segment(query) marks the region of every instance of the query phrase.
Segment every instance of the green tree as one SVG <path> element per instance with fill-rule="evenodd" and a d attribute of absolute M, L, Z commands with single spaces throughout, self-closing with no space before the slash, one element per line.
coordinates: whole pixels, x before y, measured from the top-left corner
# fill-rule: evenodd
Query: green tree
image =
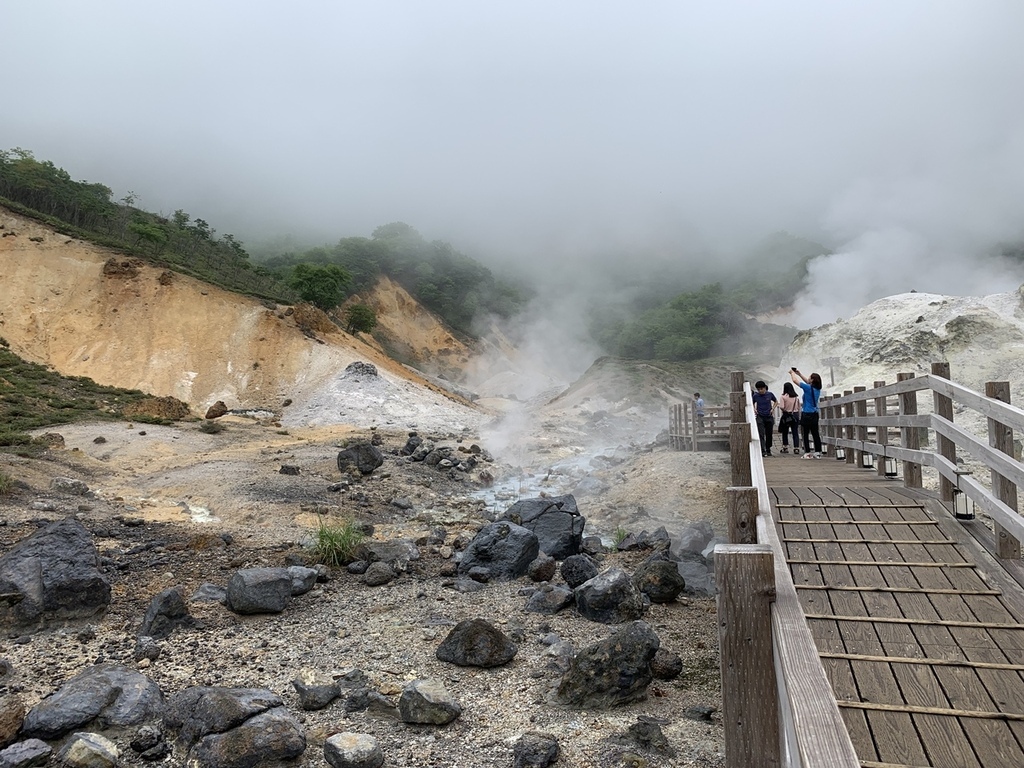
<path fill-rule="evenodd" d="M 372 308 L 364 304 L 353 304 L 345 310 L 346 328 L 349 333 L 364 332 L 370 332 L 377 324 L 377 318 L 375 313 Z"/>
<path fill-rule="evenodd" d="M 346 270 L 334 264 L 318 265 L 301 263 L 294 266 L 288 284 L 297 291 L 302 299 L 326 311 L 338 306 L 345 297 L 345 292 L 351 283 L 351 276 Z"/>

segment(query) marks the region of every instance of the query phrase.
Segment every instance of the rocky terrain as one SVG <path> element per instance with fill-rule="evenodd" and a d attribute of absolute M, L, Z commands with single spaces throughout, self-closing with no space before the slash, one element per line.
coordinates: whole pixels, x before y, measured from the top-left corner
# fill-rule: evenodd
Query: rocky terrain
<path fill-rule="evenodd" d="M 570 655 L 622 628 L 583 618 L 573 606 L 549 615 L 525 610 L 529 596 L 544 585 L 528 576 L 467 587 L 452 568 L 477 530 L 515 501 L 481 494 L 481 473 L 501 474 L 501 463 L 483 460 L 469 472 L 445 471 L 402 455 L 409 432 L 350 428 L 286 429 L 271 421 L 227 415 L 222 433 L 206 434 L 195 421 L 168 427 L 133 424 L 78 425 L 55 429 L 65 442 L 37 458 L 0 454 L 0 469 L 18 480 L 13 492 L 0 497 L 2 551 L 52 521 L 79 520 L 92 537 L 111 596 L 109 608 L 94 616 L 37 629 L 10 625 L 2 644 L 4 720 L 35 706 L 76 675 L 98 664 L 120 664 L 153 680 L 167 701 L 196 685 L 265 689 L 276 695 L 301 728 L 307 747 L 287 765 L 325 765 L 324 744 L 332 734 L 350 732 L 374 737 L 389 766 L 512 766 L 514 744 L 529 731 L 543 731 L 558 741 L 560 766 L 722 765 L 714 599 L 692 594 L 648 606 L 642 618 L 681 667 L 680 674 L 650 683 L 640 700 L 620 706 L 576 708 L 557 703 L 553 697 Z M 599 460 L 597 491 L 580 493 L 579 510 L 588 520 L 586 534 L 603 535 L 608 550 L 594 556 L 598 569 L 634 571 L 652 550 L 617 551 L 611 538 L 616 526 L 652 531 L 669 518 L 660 489 L 676 507 L 672 535 L 677 536 L 687 517 L 719 519 L 727 465 L 722 454 L 680 453 L 651 445 Z M 399 560 L 392 581 L 371 585 L 366 576 L 339 567 L 277 614 L 242 615 L 203 597 L 203 584 L 223 587 L 242 569 L 312 563 L 310 548 L 318 523 L 349 520 L 372 526 L 372 541 L 414 541 L 418 557 Z M 519 647 L 511 662 L 492 668 L 463 667 L 437 660 L 436 650 L 458 621 L 485 618 Z M 410 681 L 424 679 L 439 682 L 461 709 L 461 715 L 445 726 L 404 723 L 394 706 Z M 139 631 L 151 599 L 174 586 L 184 598 L 191 620 L 157 643 L 159 653 L 139 656 Z M 376 705 L 348 712 L 343 698 L 319 710 L 306 710 L 293 680 L 346 681 L 359 670 Z M 335 459 L 340 448 L 352 439 L 379 442 L 385 462 L 368 476 L 340 472 Z M 106 727 L 101 718 L 73 730 L 101 733 L 118 748 L 122 765 L 142 765 L 140 727 Z M 469 457 L 472 435 L 453 432 L 422 435 L 456 455 Z M 173 745 L 174 730 L 157 717 L 149 723 Z M 619 509 L 620 518 L 590 521 L 591 511 Z M 181 746 L 160 761 L 184 765 Z M 70 738 L 63 735 L 49 741 L 56 751 Z M 565 585 L 554 573 L 549 583 Z"/>

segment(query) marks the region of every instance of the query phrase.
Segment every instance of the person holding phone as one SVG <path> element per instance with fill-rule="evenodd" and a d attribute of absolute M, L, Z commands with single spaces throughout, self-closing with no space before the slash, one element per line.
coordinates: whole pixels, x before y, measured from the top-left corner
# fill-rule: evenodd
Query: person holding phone
<path fill-rule="evenodd" d="M 821 396 L 822 382 L 819 373 L 812 373 L 809 378 L 803 376 L 796 367 L 792 367 L 790 372 L 793 383 L 798 385 L 803 392 L 801 420 L 801 431 L 804 450 L 803 459 L 821 459 L 821 440 L 818 423 L 819 419 L 819 413 L 818 404 Z M 813 438 L 813 452 L 810 450 Z"/>

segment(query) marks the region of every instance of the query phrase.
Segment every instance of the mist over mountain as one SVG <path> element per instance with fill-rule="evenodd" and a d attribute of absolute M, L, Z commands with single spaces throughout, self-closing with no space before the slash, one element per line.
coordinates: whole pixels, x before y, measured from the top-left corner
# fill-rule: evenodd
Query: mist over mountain
<path fill-rule="evenodd" d="M 599 303 L 630 302 L 640 275 L 656 275 L 665 289 L 692 289 L 724 272 L 776 273 L 772 259 L 746 260 L 766 234 L 783 230 L 820 244 L 830 253 L 808 264 L 809 282 L 788 322 L 804 327 L 846 316 L 878 296 L 911 289 L 950 293 L 1010 290 L 1023 280 L 1017 264 L 996 255 L 1000 243 L 1024 240 L 1024 103 L 1018 98 L 1024 51 L 1018 44 L 1024 5 L 999 1 L 811 2 L 684 4 L 657 1 L 635 9 L 604 2 L 494 6 L 455 0 L 423 5 L 395 0 L 367 5 L 182 2 L 173 13 L 122 0 L 85 5 L 64 0 L 42 0 L 5 9 L 5 25 L 14 32 L 0 49 L 0 65 L 11 73 L 0 118 L 0 147 L 26 147 L 80 179 L 101 180 L 119 197 L 131 191 L 145 210 L 201 212 L 220 232 L 233 232 L 247 245 L 269 241 L 306 247 L 369 234 L 382 223 L 402 221 L 495 269 L 526 275 L 541 289 L 542 304 L 574 317 Z M 47 56 L 38 56 L 38 39 L 47 40 Z"/>

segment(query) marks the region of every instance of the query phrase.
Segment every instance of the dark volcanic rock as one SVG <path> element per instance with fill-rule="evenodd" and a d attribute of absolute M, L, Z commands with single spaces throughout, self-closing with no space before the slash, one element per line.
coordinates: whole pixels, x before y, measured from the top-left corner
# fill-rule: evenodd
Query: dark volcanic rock
<path fill-rule="evenodd" d="M 98 719 L 108 726 L 126 726 L 135 725 L 159 715 L 162 710 L 163 699 L 159 687 L 146 676 L 120 665 L 102 664 L 88 669 L 68 681 L 55 693 L 40 702 L 26 716 L 22 729 L 23 735 L 45 739 L 54 739 Z"/>
<path fill-rule="evenodd" d="M 525 499 L 517 502 L 504 513 L 500 520 L 508 520 L 522 526 L 535 533 L 538 537 L 540 549 L 557 560 L 562 560 L 581 551 L 582 536 L 585 525 L 585 519 L 579 512 L 575 498 L 571 495 L 557 497 Z"/>
<path fill-rule="evenodd" d="M 524 575 L 539 552 L 539 544 L 536 535 L 527 529 L 507 521 L 499 521 L 488 525 L 481 529 L 466 548 L 458 567 L 459 574 L 468 574 L 475 569 L 483 569 L 487 572 L 488 580 L 511 580 Z"/>
<path fill-rule="evenodd" d="M 352 466 L 363 475 L 368 475 L 384 463 L 384 455 L 380 449 L 368 442 L 359 442 L 337 453 L 337 466 L 340 471 L 345 472 Z"/>
<path fill-rule="evenodd" d="M 644 698 L 652 677 L 650 665 L 660 645 L 660 639 L 645 622 L 635 621 L 620 629 L 607 638 L 583 649 L 572 659 L 569 669 L 560 681 L 556 696 L 560 703 L 570 706 L 584 708 L 605 708 L 627 704 Z"/>
<path fill-rule="evenodd" d="M 488 668 L 502 665 L 512 660 L 518 651 L 517 645 L 490 623 L 483 619 L 478 619 L 460 621 L 437 648 L 435 654 L 439 660 L 462 666 L 474 666 Z"/>
<path fill-rule="evenodd" d="M 91 616 L 105 609 L 110 604 L 110 585 L 100 571 L 98 552 L 88 531 L 76 520 L 67 519 L 52 523 L 21 541 L 0 558 L 0 594 L 10 597 L 0 603 L 0 625 L 19 626 L 44 624 L 52 620 L 64 620 Z"/>
<path fill-rule="evenodd" d="M 627 574 L 619 568 L 611 568 L 586 582 L 576 589 L 575 594 L 577 608 L 581 615 L 593 621 L 609 624 L 621 623 L 638 619 L 643 615 L 644 602 L 641 594 Z"/>

